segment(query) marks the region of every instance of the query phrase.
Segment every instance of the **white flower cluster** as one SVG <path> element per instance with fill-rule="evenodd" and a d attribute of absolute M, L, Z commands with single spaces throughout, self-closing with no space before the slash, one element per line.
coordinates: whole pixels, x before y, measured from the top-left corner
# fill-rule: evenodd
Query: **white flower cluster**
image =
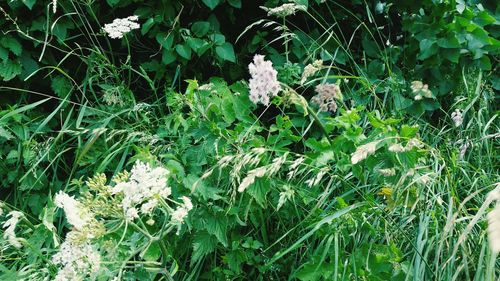
<path fill-rule="evenodd" d="M 288 16 L 293 15 L 298 11 L 305 11 L 306 9 L 305 5 L 300 5 L 292 3 L 286 3 L 282 5 L 274 8 L 272 8 L 260 7 L 262 8 L 267 11 L 267 12 L 269 16 L 273 15 L 279 17 L 284 17 Z"/>
<path fill-rule="evenodd" d="M 451 119 L 453 120 L 455 127 L 458 127 L 462 125 L 463 121 L 463 114 L 461 110 L 460 109 L 456 109 L 451 115 Z"/>
<path fill-rule="evenodd" d="M 101 257 L 98 251 L 97 251 L 86 241 L 80 241 L 78 232 L 72 231 L 67 234 L 66 240 L 62 243 L 58 253 L 53 256 L 52 261 L 57 265 L 64 266 L 58 273 L 54 280 L 56 281 L 77 280 L 82 280 L 86 277 L 94 274 L 99 270 L 100 266 Z"/>
<path fill-rule="evenodd" d="M 171 220 L 174 224 L 181 224 L 184 222 L 184 218 L 188 215 L 188 213 L 193 207 L 191 200 L 188 197 L 184 196 L 180 199 L 182 199 L 183 203 L 172 213 Z"/>
<path fill-rule="evenodd" d="M 108 35 L 110 38 L 114 39 L 118 39 L 122 38 L 125 34 L 135 29 L 139 29 L 140 27 L 139 23 L 137 23 L 138 19 L 138 16 L 133 15 L 135 16 L 130 16 L 126 18 L 120 19 L 115 19 L 112 23 L 106 24 L 105 23 L 104 30 Z"/>
<path fill-rule="evenodd" d="M 429 90 L 428 85 L 420 81 L 413 81 L 411 84 L 411 89 L 414 95 L 414 100 L 422 100 L 422 97 L 428 98 L 432 98 L 432 92 Z"/>
<path fill-rule="evenodd" d="M 160 198 L 166 198 L 171 195 L 171 188 L 167 186 L 167 178 L 169 171 L 161 167 L 152 168 L 149 164 L 137 161 L 132 168 L 129 181 L 119 183 L 112 188 L 112 194 L 122 193 L 123 195 L 122 205 L 125 215 L 128 220 L 132 220 L 139 217 L 139 212 L 143 214 L 151 214 L 153 210 L 159 203 Z"/>
<path fill-rule="evenodd" d="M 252 63 L 249 64 L 249 71 L 251 75 L 251 78 L 249 82 L 250 92 L 250 100 L 256 104 L 260 102 L 265 105 L 269 105 L 270 97 L 276 96 L 281 89 L 281 87 L 277 79 L 277 71 L 273 67 L 271 61 L 265 61 L 263 55 L 255 55 Z"/>
<path fill-rule="evenodd" d="M 56 195 L 54 201 L 56 206 L 63 209 L 66 215 L 68 223 L 72 225 L 75 229 L 80 230 L 86 225 L 91 218 L 90 214 L 87 209 L 83 207 L 81 203 L 77 201 L 74 197 L 69 195 L 62 191 L 59 191 Z"/>
<path fill-rule="evenodd" d="M 7 216 L 10 216 L 10 218 L 4 222 L 3 226 L 4 230 L 3 238 L 7 240 L 13 247 L 17 248 L 21 248 L 21 246 L 20 239 L 16 237 L 15 230 L 16 227 L 19 221 L 25 215 L 21 212 L 17 211 L 10 211 Z"/>

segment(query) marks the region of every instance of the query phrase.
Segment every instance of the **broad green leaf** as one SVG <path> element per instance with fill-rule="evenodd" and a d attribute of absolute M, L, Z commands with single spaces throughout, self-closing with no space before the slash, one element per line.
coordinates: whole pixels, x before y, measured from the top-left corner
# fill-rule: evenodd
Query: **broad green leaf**
<path fill-rule="evenodd" d="M 418 57 L 418 59 L 423 60 L 428 58 L 437 53 L 438 49 L 438 47 L 435 40 L 433 39 L 424 39 L 420 42 L 419 46 L 421 51 Z"/>
<path fill-rule="evenodd" d="M 232 6 L 236 8 L 240 8 L 242 7 L 242 3 L 241 0 L 228 0 L 228 3 Z"/>
<path fill-rule="evenodd" d="M 173 44 L 174 37 L 172 33 L 166 33 L 160 32 L 155 37 L 157 41 L 163 48 L 170 49 L 172 48 Z"/>
<path fill-rule="evenodd" d="M 199 56 L 203 55 L 210 47 L 210 44 L 204 40 L 197 38 L 196 38 L 191 37 L 186 40 L 187 43 L 195 53 Z"/>
<path fill-rule="evenodd" d="M 221 59 L 229 61 L 234 63 L 236 60 L 234 50 L 232 44 L 226 42 L 223 45 L 216 47 L 216 53 Z"/>
<path fill-rule="evenodd" d="M 191 59 L 191 49 L 187 43 L 183 43 L 185 44 L 177 44 L 175 48 L 176 52 L 182 57 L 188 60 Z"/>
<path fill-rule="evenodd" d="M 218 0 L 202 0 L 204 4 L 212 10 L 221 2 Z"/>
<path fill-rule="evenodd" d="M 458 40 L 455 36 L 449 36 L 445 38 L 440 38 L 437 42 L 438 46 L 442 48 L 460 48 L 460 43 Z"/>
<path fill-rule="evenodd" d="M 177 57 L 175 52 L 171 50 L 167 49 L 163 49 L 162 54 L 162 63 L 166 65 L 167 65 L 175 61 Z"/>
<path fill-rule="evenodd" d="M 141 30 L 141 34 L 143 35 L 145 34 L 152 28 L 155 23 L 154 19 L 153 18 L 149 18 L 144 24 L 142 24 Z"/>
<path fill-rule="evenodd" d="M 193 24 L 191 27 L 192 32 L 198 37 L 202 37 L 206 35 L 210 29 L 210 23 L 205 21 L 198 21 L 194 23 Z"/>
<path fill-rule="evenodd" d="M 30 9 L 28 10 L 32 10 L 33 7 L 36 2 L 36 0 L 22 0 L 22 2 Z"/>
<path fill-rule="evenodd" d="M 106 0 L 106 2 L 107 2 L 109 6 L 113 7 L 117 5 L 119 3 L 120 3 L 121 0 Z"/>

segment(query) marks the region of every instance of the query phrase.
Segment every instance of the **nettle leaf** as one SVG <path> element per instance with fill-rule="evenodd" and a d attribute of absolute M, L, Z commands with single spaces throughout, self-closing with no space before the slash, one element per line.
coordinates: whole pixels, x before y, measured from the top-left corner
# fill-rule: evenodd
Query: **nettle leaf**
<path fill-rule="evenodd" d="M 220 1 L 218 0 L 202 0 L 204 4 L 212 10 L 217 6 L 219 5 Z"/>
<path fill-rule="evenodd" d="M 60 97 L 63 98 L 65 97 L 72 91 L 73 87 L 69 79 L 63 76 L 59 75 L 59 76 L 54 77 L 51 82 L 51 87 L 54 92 Z"/>
<path fill-rule="evenodd" d="M 12 79 L 18 75 L 22 73 L 22 68 L 21 63 L 17 60 L 7 60 L 0 63 L 0 76 L 4 81 L 8 81 Z"/>
<path fill-rule="evenodd" d="M 236 59 L 234 51 L 232 44 L 226 42 L 220 46 L 216 47 L 216 53 L 221 59 L 229 61 L 235 63 Z"/>
<path fill-rule="evenodd" d="M 223 244 L 226 248 L 228 245 L 228 241 L 226 235 L 228 225 L 227 218 L 228 217 L 216 216 L 208 216 L 210 217 L 206 218 L 204 226 L 208 233 L 215 236 L 219 242 Z M 205 214 L 205 218 L 207 214 Z"/>
<path fill-rule="evenodd" d="M 193 247 L 192 262 L 194 263 L 206 255 L 212 252 L 216 249 L 217 242 L 217 238 L 214 236 L 205 231 L 201 231 L 195 235 L 193 243 Z"/>
<path fill-rule="evenodd" d="M 0 60 L 7 60 L 8 58 L 8 52 L 9 54 L 8 50 L 0 46 Z"/>
<path fill-rule="evenodd" d="M 8 49 L 14 54 L 17 56 L 20 56 L 22 52 L 22 46 L 14 37 L 10 36 L 4 36 L 0 41 L 0 45 Z"/>

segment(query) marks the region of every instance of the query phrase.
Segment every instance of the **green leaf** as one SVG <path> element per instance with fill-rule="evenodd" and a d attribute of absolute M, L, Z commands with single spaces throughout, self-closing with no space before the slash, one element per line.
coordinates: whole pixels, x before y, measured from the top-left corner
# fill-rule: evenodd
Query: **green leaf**
<path fill-rule="evenodd" d="M 153 18 L 150 18 L 142 25 L 141 30 L 141 34 L 143 35 L 147 33 L 153 26 L 155 23 Z"/>
<path fill-rule="evenodd" d="M 198 21 L 194 23 L 193 24 L 191 27 L 192 32 L 198 37 L 202 37 L 206 35 L 210 29 L 210 23 L 205 21 Z"/>
<path fill-rule="evenodd" d="M 72 90 L 73 87 L 70 81 L 65 76 L 59 75 L 52 79 L 51 83 L 51 87 L 54 92 L 60 97 L 63 98 L 67 96 Z"/>
<path fill-rule="evenodd" d="M 3 37 L 0 41 L 0 45 L 8 49 L 14 54 L 17 56 L 20 56 L 22 52 L 22 46 L 14 37 L 10 36 L 3 36 Z"/>
<path fill-rule="evenodd" d="M 216 53 L 221 59 L 229 61 L 234 63 L 236 60 L 234 50 L 232 44 L 226 42 L 220 46 L 216 47 Z"/>
<path fill-rule="evenodd" d="M 220 1 L 218 0 L 202 0 L 204 4 L 212 10 L 218 5 Z"/>
<path fill-rule="evenodd" d="M 22 73 L 22 67 L 19 61 L 15 60 L 15 61 L 11 60 L 7 60 L 0 63 L 0 76 L 4 81 L 8 81 L 12 79 L 18 75 Z"/>
<path fill-rule="evenodd" d="M 14 136 L 2 126 L 0 126 L 0 138 L 5 138 L 6 140 L 10 140 L 15 137 Z"/>
<path fill-rule="evenodd" d="M 446 59 L 452 62 L 457 63 L 459 62 L 460 54 L 460 50 L 458 49 L 445 49 L 441 51 L 441 55 Z"/>
<path fill-rule="evenodd" d="M 423 60 L 428 58 L 437 53 L 438 49 L 438 47 L 435 40 L 433 39 L 424 39 L 420 42 L 419 46 L 421 51 L 418 57 L 418 59 Z"/>
<path fill-rule="evenodd" d="M 442 48 L 460 48 L 460 43 L 458 40 L 455 36 L 449 36 L 445 38 L 440 38 L 437 42 L 438 46 Z"/>
<path fill-rule="evenodd" d="M 195 235 L 193 243 L 193 247 L 192 262 L 194 263 L 198 261 L 199 259 L 212 252 L 215 250 L 217 244 L 217 240 L 216 238 L 205 231 L 201 231 Z"/>
<path fill-rule="evenodd" d="M 204 40 L 197 38 L 189 37 L 186 41 L 193 51 L 195 51 L 198 56 L 202 56 L 210 47 L 210 44 Z"/>
<path fill-rule="evenodd" d="M 151 243 L 147 249 L 147 250 L 141 253 L 141 257 L 146 261 L 154 262 L 158 260 L 160 258 L 161 254 L 161 250 L 159 245 L 158 242 L 153 242 L 155 243 Z"/>
<path fill-rule="evenodd" d="M 228 0 L 228 3 L 232 6 L 236 8 L 241 8 L 242 6 L 241 0 Z"/>
<path fill-rule="evenodd" d="M 489 60 L 488 56 L 482 56 L 482 57 L 477 60 L 476 59 L 478 67 L 483 70 L 491 70 L 492 66 L 490 59 Z"/>
<path fill-rule="evenodd" d="M 163 48 L 170 49 L 172 48 L 173 44 L 174 37 L 172 33 L 167 34 L 167 33 L 160 32 L 155 37 L 157 41 Z"/>
<path fill-rule="evenodd" d="M 29 10 L 32 10 L 33 7 L 36 2 L 36 0 L 22 0 L 23 3 L 27 6 Z"/>
<path fill-rule="evenodd" d="M 175 61 L 177 57 L 174 51 L 166 49 L 164 49 L 162 53 L 162 63 L 166 65 L 167 65 Z"/>
<path fill-rule="evenodd" d="M 121 0 L 106 0 L 106 2 L 107 2 L 109 6 L 113 7 L 117 5 L 120 1 Z"/>
<path fill-rule="evenodd" d="M 176 52 L 182 57 L 188 60 L 191 59 L 191 49 L 187 43 L 183 43 L 185 44 L 177 44 L 175 48 Z"/>

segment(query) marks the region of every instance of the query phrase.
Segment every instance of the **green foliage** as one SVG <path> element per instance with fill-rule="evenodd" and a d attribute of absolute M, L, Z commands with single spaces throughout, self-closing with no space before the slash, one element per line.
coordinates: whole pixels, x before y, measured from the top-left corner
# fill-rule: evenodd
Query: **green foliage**
<path fill-rule="evenodd" d="M 498 110 L 496 106 L 498 39 L 498 17 L 495 3 L 467 1 L 353 1 L 340 4 L 335 1 L 293 1 L 308 8 L 285 17 L 269 15 L 256 2 L 235 0 L 154 0 L 59 1 L 54 15 L 51 1 L 10 1 L 0 4 L 0 93 L 0 228 L 0 280 L 52 280 L 62 267 L 53 259 L 70 233 L 80 232 L 54 197 L 60 190 L 72 195 L 93 215 L 90 234 L 83 239 L 103 257 L 98 274 L 82 277 L 93 280 L 274 280 L 494 280 L 500 273 L 495 254 L 488 247 L 485 215 L 490 209 L 486 195 L 498 182 Z M 172 194 L 154 197 L 159 202 L 150 213 L 138 210 L 138 217 L 127 217 L 121 193 L 113 189 L 128 178 L 127 172 L 138 160 L 169 171 L 165 185 Z M 263 54 L 274 66 L 282 90 L 265 106 L 251 102 L 247 66 L 254 54 Z M 139 16 L 140 28 L 127 33 L 122 39 L 109 39 L 102 30 L 104 24 L 133 15 Z M 181 224 L 174 224 L 173 212 L 183 206 L 182 196 L 190 197 L 193 205 Z M 319 84 L 331 86 L 327 106 L 318 103 Z M 13 210 L 23 212 L 14 229 L 9 228 Z M 266 7 L 276 7 L 287 1 L 265 1 Z"/>

